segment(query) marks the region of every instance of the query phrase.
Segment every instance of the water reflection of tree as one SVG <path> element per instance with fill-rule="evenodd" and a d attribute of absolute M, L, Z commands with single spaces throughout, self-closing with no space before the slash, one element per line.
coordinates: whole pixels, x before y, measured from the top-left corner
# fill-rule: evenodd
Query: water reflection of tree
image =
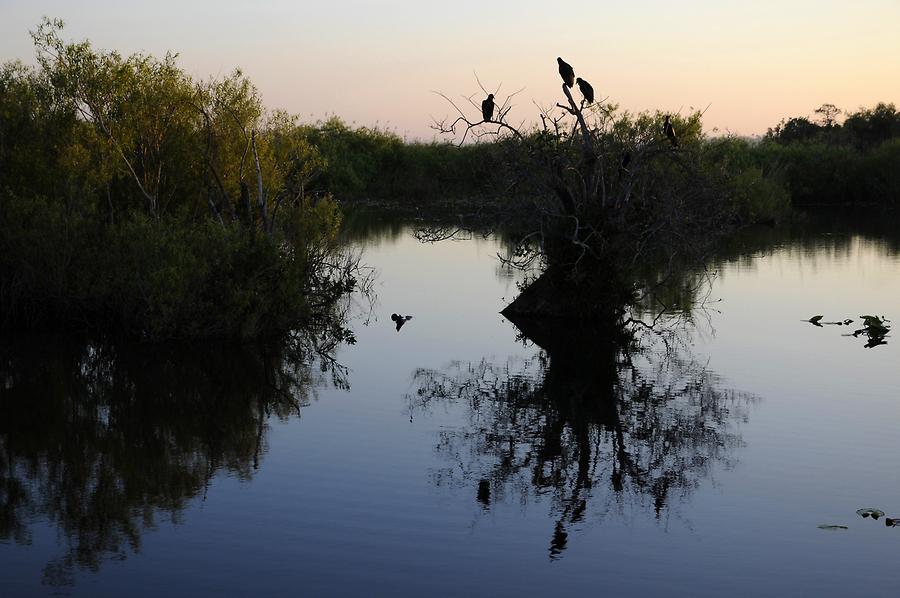
<path fill-rule="evenodd" d="M 142 531 L 153 528 L 160 517 L 177 521 L 188 502 L 202 493 L 216 473 L 225 471 L 244 479 L 251 478 L 265 450 L 268 417 L 288 418 L 308 402 L 311 391 L 330 372 L 340 384 L 343 372 L 325 356 L 324 369 L 305 365 L 311 347 L 300 336 L 277 348 L 141 347 L 102 343 L 51 340 L 7 342 L 0 345 L 0 539 L 30 544 L 29 524 L 36 519 L 46 519 L 58 528 L 67 548 L 61 556 L 45 567 L 45 582 L 56 585 L 71 583 L 77 567 L 95 571 L 106 558 L 121 558 L 140 549 Z"/>
<path fill-rule="evenodd" d="M 485 510 L 495 501 L 517 499 L 523 503 L 540 498 L 550 498 L 555 521 L 549 548 L 551 558 L 558 558 L 566 546 L 569 527 L 586 519 L 589 512 L 610 513 L 628 506 L 641 508 L 660 520 L 707 478 L 715 465 L 729 467 L 734 463 L 733 450 L 742 443 L 738 425 L 746 420 L 751 397 L 722 388 L 714 375 L 689 359 L 670 354 L 664 359 L 648 359 L 648 353 L 639 354 L 615 348 L 579 343 L 575 337 L 531 330 L 546 348 L 529 360 L 497 364 L 486 360 L 476 364 L 455 363 L 442 371 L 418 370 L 414 375 L 416 390 L 409 397 L 411 411 L 427 411 L 447 401 L 465 404 L 468 421 L 466 427 L 442 430 L 436 450 L 450 464 L 434 473 L 436 485 L 469 485 Z"/>

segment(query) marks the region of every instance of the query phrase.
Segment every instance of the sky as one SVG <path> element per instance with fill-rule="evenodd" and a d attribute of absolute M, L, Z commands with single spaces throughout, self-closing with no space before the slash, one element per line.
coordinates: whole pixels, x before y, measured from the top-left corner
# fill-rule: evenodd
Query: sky
<path fill-rule="evenodd" d="M 711 132 L 758 135 L 788 116 L 812 116 L 815 108 L 827 102 L 852 111 L 882 101 L 900 103 L 900 0 L 818 1 L 797 0 L 703 1 L 619 0 L 615 2 L 464 0 L 441 2 L 398 0 L 309 2 L 305 0 L 156 0 L 152 2 L 121 0 L 0 0 L 0 60 L 34 61 L 29 33 L 45 15 L 66 21 L 65 39 L 90 39 L 96 47 L 128 53 L 140 51 L 161 55 L 170 50 L 179 53 L 179 64 L 197 78 L 223 76 L 239 66 L 258 87 L 268 107 L 284 109 L 312 121 L 334 114 L 357 125 L 386 127 L 409 139 L 432 139 L 432 122 L 453 112 L 435 90 L 456 98 L 480 91 L 473 73 L 491 90 L 502 84 L 498 97 L 520 89 L 510 121 L 536 121 L 538 104 L 548 106 L 562 99 L 555 57 L 561 56 L 596 89 L 596 94 L 629 110 L 687 111 L 706 108 L 703 125 Z"/>

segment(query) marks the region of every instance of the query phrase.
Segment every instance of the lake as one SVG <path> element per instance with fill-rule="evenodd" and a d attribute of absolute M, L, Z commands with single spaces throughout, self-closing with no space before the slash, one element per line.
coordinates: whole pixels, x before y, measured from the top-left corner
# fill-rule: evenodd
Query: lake
<path fill-rule="evenodd" d="M 866 348 L 867 336 L 852 336 L 864 313 L 900 319 L 900 247 L 895 227 L 836 219 L 746 233 L 707 267 L 713 277 L 689 316 L 663 322 L 667 335 L 641 332 L 638 345 L 623 354 L 572 324 L 525 336 L 498 313 L 516 294 L 521 276 L 499 264 L 500 240 L 478 237 L 428 244 L 416 241 L 414 225 L 391 220 L 366 222 L 352 238 L 376 276 L 372 298 L 357 297 L 351 309 L 355 344 L 340 345 L 331 362 L 296 363 L 290 351 L 212 347 L 131 347 L 84 339 L 4 339 L 0 356 L 0 595 L 33 595 L 546 595 L 566 592 L 626 596 L 666 595 L 895 596 L 900 589 L 900 530 L 855 512 L 868 506 L 900 518 L 900 342 L 889 335 L 885 344 Z M 805 320 L 816 315 L 853 324 L 814 326 Z M 412 315 L 399 330 L 390 314 Z M 546 351 L 528 338 L 553 338 Z"/>

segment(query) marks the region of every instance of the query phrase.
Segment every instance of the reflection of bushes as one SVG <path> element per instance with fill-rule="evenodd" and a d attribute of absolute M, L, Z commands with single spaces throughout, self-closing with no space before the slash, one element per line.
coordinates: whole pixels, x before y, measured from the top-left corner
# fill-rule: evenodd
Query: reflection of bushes
<path fill-rule="evenodd" d="M 67 552 L 45 570 L 49 582 L 70 582 L 74 568 L 97 569 L 105 559 L 139 550 L 142 531 L 153 528 L 161 515 L 176 522 L 187 501 L 200 494 L 218 472 L 227 471 L 244 479 L 252 476 L 265 449 L 268 417 L 288 418 L 306 403 L 321 374 L 297 360 L 311 349 L 298 336 L 293 345 L 275 349 L 235 350 L 219 347 L 156 348 L 43 340 L 0 347 L 0 539 L 28 543 L 30 522 L 37 517 L 56 524 L 68 544 Z"/>
<path fill-rule="evenodd" d="M 326 251 L 333 240 L 308 238 L 320 227 L 327 230 L 336 216 L 332 205 L 324 201 L 296 216 L 303 226 L 295 235 L 303 243 L 290 252 L 265 239 L 255 238 L 237 226 L 222 227 L 210 220 L 187 226 L 176 224 L 162 225 L 140 215 L 124 218 L 114 227 L 98 226 L 89 219 L 76 216 L 65 217 L 61 208 L 46 200 L 6 197 L 0 208 L 0 226 L 3 230 L 3 250 L 0 254 L 0 309 L 6 326 L 31 326 L 58 323 L 77 326 L 87 324 L 152 338 L 191 337 L 260 337 L 287 330 L 308 318 L 312 307 L 307 299 L 315 296 L 323 305 L 349 288 L 342 277 L 331 277 L 324 272 L 320 247 Z"/>

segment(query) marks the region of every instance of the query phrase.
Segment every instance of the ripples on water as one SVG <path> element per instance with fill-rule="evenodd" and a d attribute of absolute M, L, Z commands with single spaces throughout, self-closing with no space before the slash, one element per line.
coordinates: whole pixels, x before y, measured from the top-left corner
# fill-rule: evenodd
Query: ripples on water
<path fill-rule="evenodd" d="M 646 338 L 642 350 L 624 351 L 574 325 L 529 332 L 535 346 L 496 313 L 516 292 L 516 276 L 497 266 L 499 243 L 488 238 L 420 245 L 407 226 L 367 224 L 354 238 L 379 274 L 376 305 L 353 323 L 358 343 L 335 354 L 347 375 L 303 363 L 281 348 L 137 347 L 74 340 L 4 339 L 0 356 L 0 589 L 2 594 L 261 594 L 540 595 L 565 591 L 619 595 L 895 595 L 900 573 L 895 564 L 900 532 L 854 514 L 862 506 L 900 515 L 900 474 L 893 462 L 900 444 L 899 364 L 895 341 L 870 350 L 840 327 L 815 328 L 801 321 L 817 313 L 835 320 L 871 312 L 900 318 L 900 257 L 888 235 L 840 233 L 841 227 L 759 232 L 741 239 L 710 269 L 718 272 L 704 312 L 667 346 Z M 414 316 L 399 332 L 390 319 L 391 312 Z M 848 530 L 824 531 L 819 524 L 848 525 Z"/>

